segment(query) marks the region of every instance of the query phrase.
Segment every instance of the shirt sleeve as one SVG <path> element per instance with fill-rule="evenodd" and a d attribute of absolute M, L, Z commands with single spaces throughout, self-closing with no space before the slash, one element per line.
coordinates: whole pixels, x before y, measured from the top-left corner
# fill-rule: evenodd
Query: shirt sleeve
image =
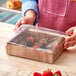
<path fill-rule="evenodd" d="M 25 12 L 26 14 L 26 11 L 32 9 L 30 10 L 34 10 L 38 17 L 39 13 L 38 8 L 38 0 L 23 0 L 22 3 L 22 13 L 23 17 Z"/>

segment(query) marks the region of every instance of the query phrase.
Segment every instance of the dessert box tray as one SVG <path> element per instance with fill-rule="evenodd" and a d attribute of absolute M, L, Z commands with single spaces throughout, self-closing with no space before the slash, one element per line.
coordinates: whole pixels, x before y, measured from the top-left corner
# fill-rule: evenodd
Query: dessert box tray
<path fill-rule="evenodd" d="M 6 49 L 7 54 L 11 55 L 25 58 L 39 61 L 48 63 L 52 63 L 57 60 L 59 56 L 63 53 L 64 49 L 63 46 L 65 38 L 59 35 L 63 35 L 64 37 L 63 33 L 60 32 L 55 30 L 43 28 L 42 27 L 38 27 L 27 25 L 23 25 L 20 29 L 20 33 L 19 31 L 17 35 L 7 42 Z"/>

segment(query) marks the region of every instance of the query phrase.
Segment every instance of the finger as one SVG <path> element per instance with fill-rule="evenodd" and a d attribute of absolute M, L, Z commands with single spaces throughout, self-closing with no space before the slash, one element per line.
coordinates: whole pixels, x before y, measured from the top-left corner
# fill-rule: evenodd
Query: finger
<path fill-rule="evenodd" d="M 22 19 L 21 19 L 16 23 L 16 27 L 20 27 Z"/>
<path fill-rule="evenodd" d="M 19 20 L 16 24 L 15 31 L 19 29 L 19 28 L 22 24 L 26 24 L 26 18 L 24 16 L 23 18 Z"/>
<path fill-rule="evenodd" d="M 72 41 L 67 42 L 64 44 L 64 48 L 66 48 L 76 45 L 76 40 L 74 40 Z"/>
<path fill-rule="evenodd" d="M 65 39 L 65 42 L 76 40 L 76 34 L 74 33 L 73 35 L 68 37 L 68 38 Z"/>
<path fill-rule="evenodd" d="M 16 24 L 14 31 L 15 31 L 20 27 L 21 23 L 21 19 L 22 20 L 21 18 Z"/>
<path fill-rule="evenodd" d="M 72 35 L 73 33 L 73 31 L 74 27 L 73 27 L 68 30 L 66 32 L 67 35 Z"/>

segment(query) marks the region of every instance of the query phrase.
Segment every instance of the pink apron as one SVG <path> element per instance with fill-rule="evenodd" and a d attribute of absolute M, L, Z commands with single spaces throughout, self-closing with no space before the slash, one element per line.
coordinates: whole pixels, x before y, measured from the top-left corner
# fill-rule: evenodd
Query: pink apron
<path fill-rule="evenodd" d="M 56 30 L 63 31 L 64 32 L 71 27 L 76 25 L 76 2 L 74 2 L 70 0 L 39 0 L 39 20 L 38 27 L 43 27 Z"/>

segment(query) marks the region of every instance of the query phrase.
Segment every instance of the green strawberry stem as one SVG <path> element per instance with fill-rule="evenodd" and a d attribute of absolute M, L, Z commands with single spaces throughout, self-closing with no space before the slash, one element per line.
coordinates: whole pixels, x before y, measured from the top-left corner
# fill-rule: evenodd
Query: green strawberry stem
<path fill-rule="evenodd" d="M 52 70 L 48 68 L 48 69 L 43 71 L 43 72 L 50 71 Z"/>
<path fill-rule="evenodd" d="M 56 75 L 52 75 L 54 76 L 58 76 L 58 74 L 54 74 Z"/>

